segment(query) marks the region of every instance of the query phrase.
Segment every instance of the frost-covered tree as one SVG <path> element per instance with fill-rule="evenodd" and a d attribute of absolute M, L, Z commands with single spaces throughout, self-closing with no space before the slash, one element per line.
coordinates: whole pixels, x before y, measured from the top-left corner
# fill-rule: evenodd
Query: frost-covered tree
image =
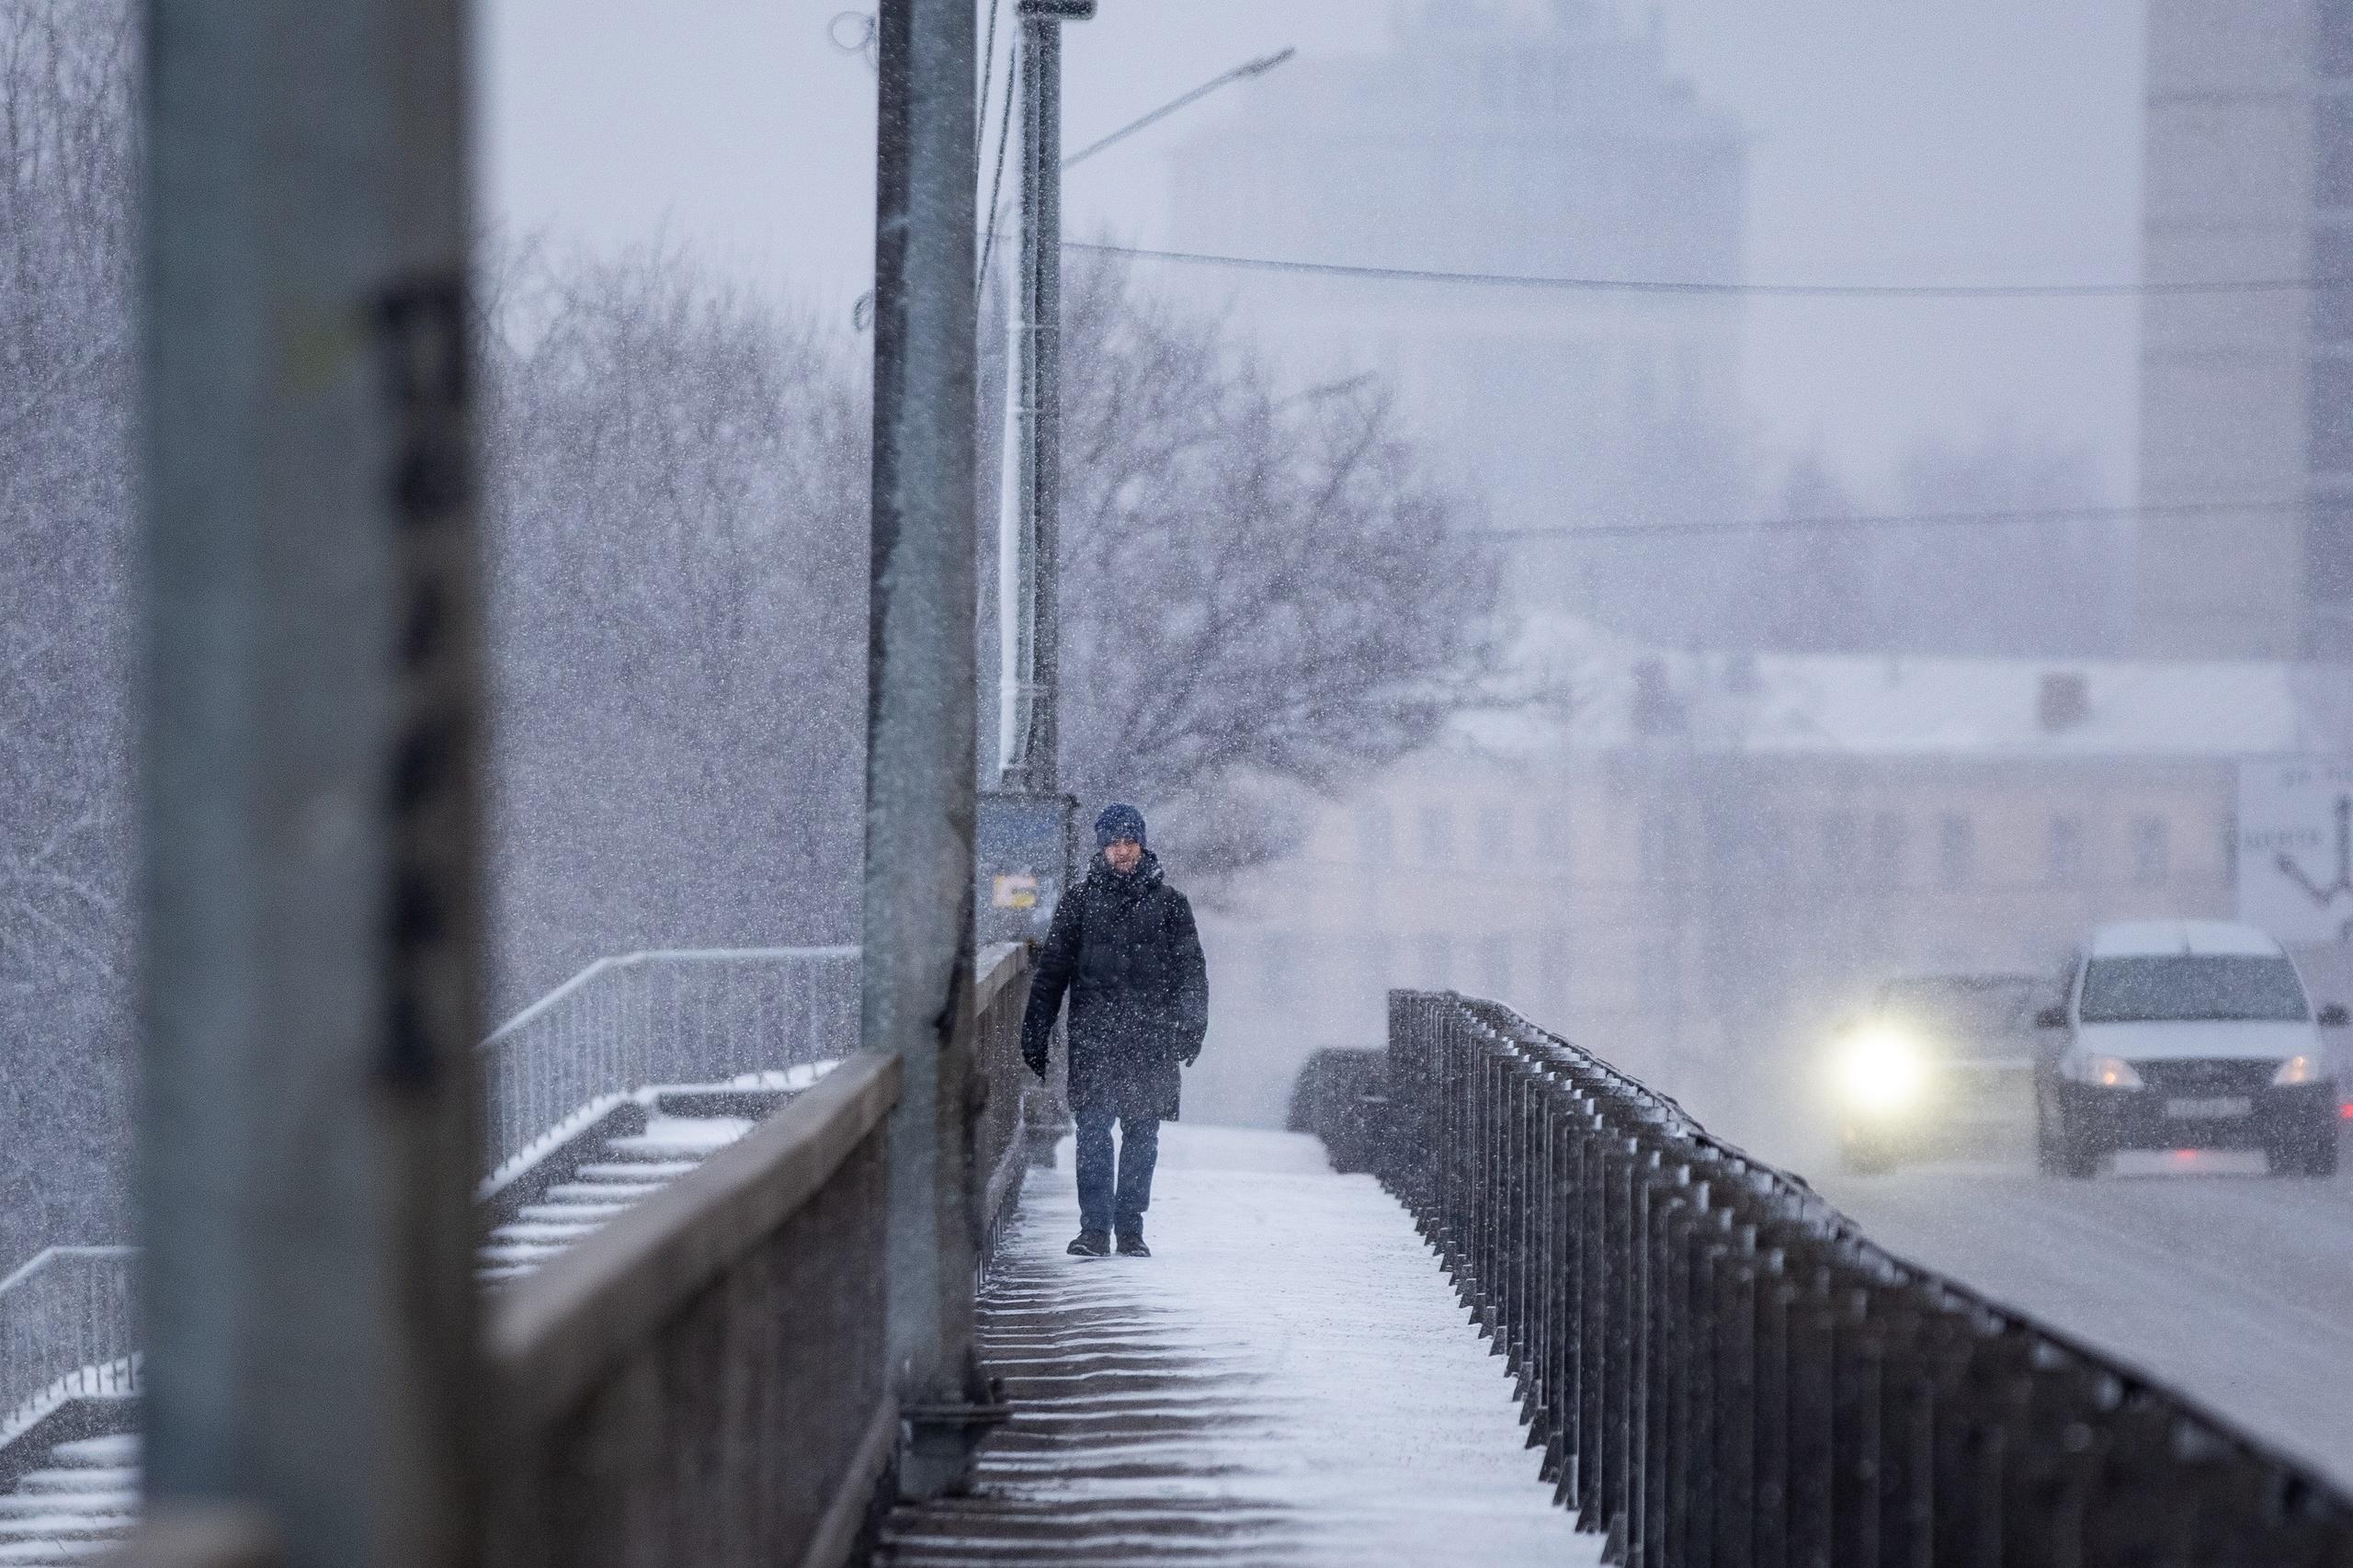
<path fill-rule="evenodd" d="M 766 304 L 722 288 L 673 253 L 648 250 L 607 264 L 514 262 L 500 271 L 488 344 L 492 631 L 496 686 L 495 918 L 504 1002 L 525 999 L 597 955 L 643 946 L 836 940 L 854 937 L 864 722 L 867 443 L 850 345 L 826 340 Z"/>
<path fill-rule="evenodd" d="M 128 555 L 131 541 L 129 316 L 135 148 L 132 37 L 124 6 L 111 0 L 40 0 L 0 5 L 0 1270 L 47 1244 L 121 1236 L 131 1029 L 131 794 L 128 764 Z"/>
<path fill-rule="evenodd" d="M 1290 801 L 1336 790 L 1424 744 L 1461 704 L 1486 695 L 1498 640 L 1499 570 L 1494 551 L 1466 526 L 1466 502 L 1431 479 L 1380 382 L 1368 377 L 1287 396 L 1219 321 L 1144 292 L 1117 262 L 1097 258 L 1073 267 L 1064 293 L 1063 765 L 1066 784 L 1086 800 L 1116 795 L 1163 807 L 1196 870 L 1228 871 L 1279 857 L 1290 845 Z"/>

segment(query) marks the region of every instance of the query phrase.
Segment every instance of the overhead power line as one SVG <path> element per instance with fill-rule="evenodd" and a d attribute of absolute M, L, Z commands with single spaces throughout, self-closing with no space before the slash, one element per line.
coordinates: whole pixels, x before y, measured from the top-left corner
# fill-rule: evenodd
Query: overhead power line
<path fill-rule="evenodd" d="M 2304 291 L 2325 287 L 2353 287 L 2353 279 L 2265 279 L 2167 282 L 1981 284 L 1832 284 L 1612 278 L 1402 267 L 1191 252 L 1066 240 L 1065 248 L 1139 260 L 1241 270 L 1459 286 L 1648 295 L 1806 298 L 1969 299 L 2103 298 L 2180 295 L 2262 294 Z"/>
<path fill-rule="evenodd" d="M 1017 31 L 1008 39 L 1007 67 L 1004 99 L 1000 108 L 995 155 L 986 211 L 989 221 L 983 240 L 975 293 L 985 293 L 995 243 L 1004 220 L 1001 195 L 1016 82 L 1018 40 Z M 990 66 L 994 64 L 995 6 L 991 15 Z M 985 131 L 986 98 L 983 98 L 983 128 Z"/>
<path fill-rule="evenodd" d="M 2015 526 L 2031 523 L 2121 521 L 2167 517 L 2189 517 L 2256 512 L 2274 513 L 2306 510 L 2315 503 L 2305 499 L 2272 499 L 2143 506 L 1771 517 L 1734 520 L 1704 520 L 1684 523 L 1569 525 L 1481 530 L 1495 538 L 1592 540 L 1667 536 L 1690 537 L 1757 532 Z"/>

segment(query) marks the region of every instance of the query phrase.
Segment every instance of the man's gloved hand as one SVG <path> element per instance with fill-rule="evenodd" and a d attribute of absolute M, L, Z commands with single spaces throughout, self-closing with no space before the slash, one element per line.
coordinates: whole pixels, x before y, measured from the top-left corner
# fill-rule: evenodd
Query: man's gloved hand
<path fill-rule="evenodd" d="M 1042 1082 L 1047 1076 L 1049 1058 L 1045 1051 L 1032 1051 L 1025 1050 L 1023 1054 L 1025 1062 L 1035 1075 Z"/>
<path fill-rule="evenodd" d="M 1188 1067 L 1194 1064 L 1200 1053 L 1201 1048 L 1198 1043 L 1179 1052 L 1179 1060 L 1182 1066 Z"/>

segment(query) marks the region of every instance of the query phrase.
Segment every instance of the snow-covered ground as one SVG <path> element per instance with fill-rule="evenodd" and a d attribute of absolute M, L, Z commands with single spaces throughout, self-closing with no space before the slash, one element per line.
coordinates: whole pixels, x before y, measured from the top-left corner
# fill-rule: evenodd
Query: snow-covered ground
<path fill-rule="evenodd" d="M 2336 1480 L 2353 1486 L 2353 1171 L 2335 1181 L 2268 1179 L 2256 1154 L 2123 1155 L 2115 1173 L 2086 1183 L 2037 1176 L 2025 1159 L 1926 1165 L 1876 1177 L 1826 1175 L 1817 1185 L 1885 1247 L 1954 1277 L 2139 1367 Z"/>
<path fill-rule="evenodd" d="M 1063 1253 L 1077 1224 L 1067 1144 L 1054 1169 L 1032 1171 L 1017 1231 L 983 1299 L 983 1349 L 1017 1411 L 983 1453 L 980 1495 L 935 1506 L 900 1522 L 892 1564 L 994 1563 L 1589 1564 L 1599 1562 L 1599 1538 L 1580 1536 L 1538 1477 L 1500 1358 L 1492 1358 L 1404 1212 L 1369 1176 L 1333 1175 L 1313 1140 L 1288 1134 L 1173 1125 L 1164 1129 L 1160 1174 L 1146 1229 L 1153 1258 L 1075 1259 Z"/>

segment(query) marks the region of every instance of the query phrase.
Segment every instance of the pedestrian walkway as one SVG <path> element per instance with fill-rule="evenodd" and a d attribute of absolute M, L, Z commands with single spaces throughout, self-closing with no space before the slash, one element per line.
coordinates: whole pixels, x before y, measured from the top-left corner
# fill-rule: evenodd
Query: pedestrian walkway
<path fill-rule="evenodd" d="M 1601 1546 L 1552 1504 L 1518 1421 L 1512 1388 L 1402 1210 L 1368 1176 L 1332 1174 L 1316 1142 L 1298 1135 L 1167 1126 L 1144 1259 L 1066 1257 L 1063 1249 L 1078 1224 L 1067 1144 L 1055 1169 L 1032 1171 L 1017 1222 L 981 1302 L 983 1351 L 1016 1411 L 982 1453 L 976 1494 L 904 1511 L 892 1520 L 882 1562 L 902 1568 L 972 1564 L 1596 1564 Z"/>

